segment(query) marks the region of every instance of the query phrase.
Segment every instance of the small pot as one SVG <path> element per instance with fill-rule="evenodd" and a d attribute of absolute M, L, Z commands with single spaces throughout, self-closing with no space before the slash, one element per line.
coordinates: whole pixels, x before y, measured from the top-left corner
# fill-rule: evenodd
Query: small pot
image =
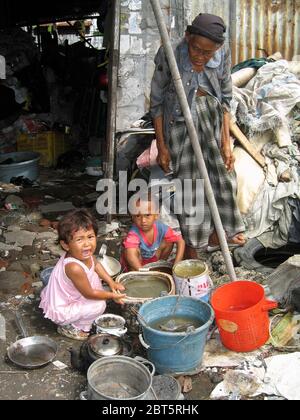
<path fill-rule="evenodd" d="M 86 341 L 81 345 L 80 349 L 74 349 L 72 348 L 69 350 L 71 355 L 71 364 L 73 368 L 78 370 L 81 372 L 86 373 L 88 369 L 92 364 L 98 360 L 103 358 L 102 354 L 107 353 L 115 354 L 119 352 L 120 347 L 122 347 L 122 356 L 131 357 L 133 353 L 133 348 L 131 342 L 122 338 L 117 338 L 117 337 L 105 334 L 97 334 L 98 340 L 97 346 L 93 339 L 92 342 L 96 346 L 94 350 L 90 347 L 89 342 L 94 336 L 90 337 L 90 339 Z M 109 339 L 110 344 L 107 343 L 101 344 L 101 340 Z M 99 336 L 101 337 L 99 340 Z"/>
<path fill-rule="evenodd" d="M 103 357 L 116 356 L 122 354 L 123 350 L 123 344 L 119 338 L 108 334 L 98 334 L 89 338 L 87 343 L 88 347 L 88 351 L 91 357 L 95 357 L 99 358 Z"/>
<path fill-rule="evenodd" d="M 103 314 L 94 321 L 94 325 L 96 334 L 106 333 L 107 334 L 114 335 L 118 337 L 122 337 L 126 334 L 127 330 L 125 326 L 126 322 L 124 318 L 120 316 L 113 314 Z"/>

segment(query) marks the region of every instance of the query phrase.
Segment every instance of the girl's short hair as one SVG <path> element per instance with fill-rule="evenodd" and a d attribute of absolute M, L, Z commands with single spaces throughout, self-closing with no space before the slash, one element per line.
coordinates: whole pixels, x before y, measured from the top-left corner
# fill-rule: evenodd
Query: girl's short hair
<path fill-rule="evenodd" d="M 58 236 L 59 236 L 58 240 L 68 243 L 72 240 L 74 233 L 78 231 L 79 229 L 83 229 L 87 230 L 92 228 L 97 236 L 98 230 L 98 225 L 96 220 L 92 214 L 86 209 L 77 209 L 68 213 L 59 221 L 58 228 Z"/>

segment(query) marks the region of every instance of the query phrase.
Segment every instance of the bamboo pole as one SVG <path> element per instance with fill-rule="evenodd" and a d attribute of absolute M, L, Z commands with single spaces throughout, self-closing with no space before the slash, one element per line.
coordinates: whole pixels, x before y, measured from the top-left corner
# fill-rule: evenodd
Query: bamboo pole
<path fill-rule="evenodd" d="M 114 176 L 116 142 L 115 138 L 116 132 L 117 97 L 118 71 L 119 65 L 120 27 L 121 7 L 120 0 L 114 0 L 114 10 L 112 31 L 112 40 L 110 48 L 109 71 L 109 96 L 108 103 L 109 105 L 107 121 L 107 141 L 108 145 L 107 152 L 107 159 L 106 178 L 113 180 Z M 112 210 L 109 210 L 107 217 L 107 223 L 112 223 Z"/>

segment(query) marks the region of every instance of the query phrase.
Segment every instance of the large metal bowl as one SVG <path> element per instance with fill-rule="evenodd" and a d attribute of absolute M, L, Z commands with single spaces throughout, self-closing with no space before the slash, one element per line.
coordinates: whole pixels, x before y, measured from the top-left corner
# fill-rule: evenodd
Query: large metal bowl
<path fill-rule="evenodd" d="M 41 157 L 39 153 L 31 152 L 15 152 L 13 153 L 1 154 L 0 161 L 0 181 L 2 182 L 9 183 L 13 177 L 23 177 L 28 179 L 34 181 L 38 178 L 39 172 L 38 167 L 38 163 Z"/>
<path fill-rule="evenodd" d="M 110 276 L 113 278 L 117 277 L 121 272 L 122 268 L 120 262 L 114 258 L 110 256 L 104 255 L 102 258 L 98 257 L 97 259 L 101 264 Z"/>

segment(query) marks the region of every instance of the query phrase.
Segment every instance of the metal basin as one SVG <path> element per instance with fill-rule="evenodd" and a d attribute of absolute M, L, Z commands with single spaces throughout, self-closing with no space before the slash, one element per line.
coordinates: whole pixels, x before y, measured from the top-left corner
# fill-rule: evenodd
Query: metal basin
<path fill-rule="evenodd" d="M 38 163 L 41 157 L 39 153 L 31 152 L 13 152 L 15 153 L 0 154 L 0 181 L 2 182 L 9 183 L 13 177 L 23 177 L 28 179 L 34 181 L 38 178 L 39 172 L 38 167 Z"/>

